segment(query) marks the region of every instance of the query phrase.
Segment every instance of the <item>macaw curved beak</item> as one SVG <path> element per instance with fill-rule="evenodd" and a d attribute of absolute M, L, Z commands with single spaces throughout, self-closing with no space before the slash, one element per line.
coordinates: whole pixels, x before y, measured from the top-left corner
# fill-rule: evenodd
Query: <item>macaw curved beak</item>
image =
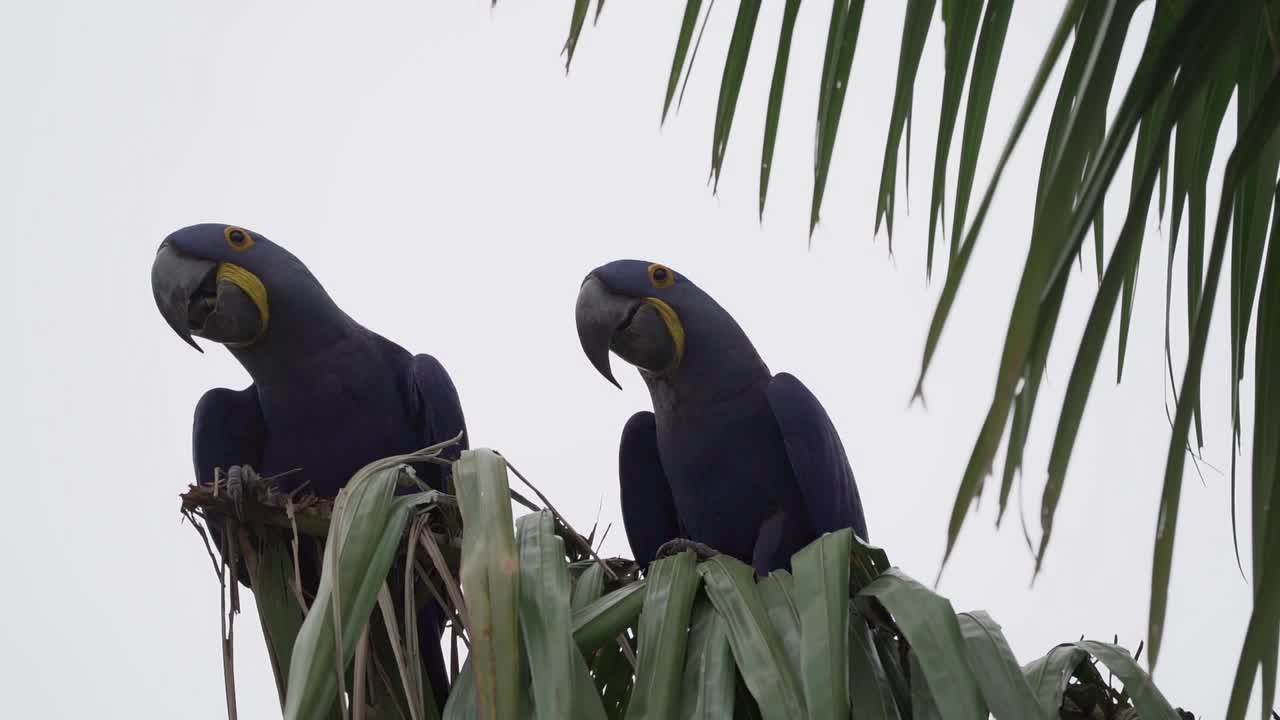
<path fill-rule="evenodd" d="M 166 240 L 158 249 L 152 268 L 152 288 L 157 307 L 167 323 L 179 337 L 199 351 L 203 352 L 192 335 L 232 346 L 247 345 L 259 337 L 265 328 L 265 293 L 260 305 L 243 286 L 252 284 L 257 278 L 238 267 L 185 254 Z M 249 275 L 250 283 L 240 279 L 239 274 Z"/>
<path fill-rule="evenodd" d="M 665 303 L 655 298 L 630 298 L 613 292 L 597 277 L 589 274 L 580 288 L 575 310 L 576 325 L 582 349 L 593 366 L 616 387 L 621 387 L 611 372 L 609 356 L 611 350 L 628 362 L 645 372 L 656 375 L 671 371 L 677 367 L 683 354 L 683 328 L 673 310 Z"/>

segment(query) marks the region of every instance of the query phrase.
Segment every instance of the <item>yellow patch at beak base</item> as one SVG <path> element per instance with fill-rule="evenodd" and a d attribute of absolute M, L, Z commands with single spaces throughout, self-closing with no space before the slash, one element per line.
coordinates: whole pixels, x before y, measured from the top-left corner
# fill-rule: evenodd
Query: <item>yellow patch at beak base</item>
<path fill-rule="evenodd" d="M 261 323 L 257 339 L 265 333 L 269 323 L 269 303 L 266 289 L 260 278 L 253 273 L 242 267 L 231 263 L 224 262 L 219 264 L 215 278 L 220 282 L 225 280 L 235 285 L 245 292 L 258 309 Z"/>
<path fill-rule="evenodd" d="M 644 302 L 654 307 L 661 317 L 675 345 L 675 355 L 670 365 L 664 369 L 662 373 L 668 373 L 678 368 L 682 360 L 685 347 L 685 332 L 678 315 L 670 305 L 655 297 L 645 297 Z"/>

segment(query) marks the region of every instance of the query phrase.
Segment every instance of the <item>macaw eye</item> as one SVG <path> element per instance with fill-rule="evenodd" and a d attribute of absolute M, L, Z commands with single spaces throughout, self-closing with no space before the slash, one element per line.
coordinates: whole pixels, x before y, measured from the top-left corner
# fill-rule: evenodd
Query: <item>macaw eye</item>
<path fill-rule="evenodd" d="M 226 241 L 231 248 L 238 252 L 247 250 L 253 246 L 255 242 L 250 233 L 239 228 L 228 226 L 224 232 Z"/>
<path fill-rule="evenodd" d="M 661 289 L 669 287 L 675 282 L 675 276 L 674 272 L 662 265 L 656 263 L 649 266 L 648 271 L 650 282 L 656 288 Z"/>

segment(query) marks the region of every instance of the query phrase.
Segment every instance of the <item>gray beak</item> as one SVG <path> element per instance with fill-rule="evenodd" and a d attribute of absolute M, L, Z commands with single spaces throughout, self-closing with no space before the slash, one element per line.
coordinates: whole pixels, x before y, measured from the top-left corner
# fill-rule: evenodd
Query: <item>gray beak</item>
<path fill-rule="evenodd" d="M 580 344 L 589 361 L 610 383 L 621 389 L 611 370 L 609 355 L 614 333 L 629 322 L 639 304 L 637 300 L 625 298 L 610 292 L 600 280 L 593 276 L 588 276 L 581 286 L 575 307 L 575 318 Z"/>
<path fill-rule="evenodd" d="M 650 373 L 659 373 L 673 366 L 678 354 L 676 344 L 658 311 L 644 299 L 628 297 L 614 293 L 598 278 L 591 275 L 582 283 L 575 308 L 575 317 L 580 344 L 591 364 L 616 387 L 620 386 L 611 371 L 609 354 L 611 350 L 628 362 Z"/>
<path fill-rule="evenodd" d="M 165 241 L 158 250 L 152 269 L 153 292 L 158 308 L 168 324 L 184 341 L 201 352 L 192 335 L 233 347 L 243 347 L 255 341 L 264 330 L 265 320 L 258 307 L 246 292 L 232 280 L 218 278 L 218 262 L 187 255 Z"/>
<path fill-rule="evenodd" d="M 204 352 L 192 337 L 192 310 L 198 310 L 203 298 L 212 298 L 216 296 L 216 279 L 217 263 L 183 254 L 175 248 L 166 240 L 158 249 L 152 268 L 152 280 L 153 294 L 159 310 L 167 323 L 179 337 L 199 351 Z"/>

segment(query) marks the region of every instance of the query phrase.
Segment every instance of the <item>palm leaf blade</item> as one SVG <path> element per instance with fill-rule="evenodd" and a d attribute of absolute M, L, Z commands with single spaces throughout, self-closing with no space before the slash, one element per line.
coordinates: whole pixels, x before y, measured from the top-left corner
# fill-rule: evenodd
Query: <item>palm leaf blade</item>
<path fill-rule="evenodd" d="M 284 708 L 291 657 L 296 638 L 305 618 L 305 613 L 291 588 L 295 585 L 291 552 L 282 537 L 274 535 L 265 538 L 259 547 L 254 563 L 248 568 L 252 579 L 253 594 L 266 642 L 266 648 L 275 679 L 281 705 Z"/>
<path fill-rule="evenodd" d="M 903 35 L 900 52 L 895 91 L 880 180 L 875 221 L 875 233 L 879 231 L 881 220 L 885 219 L 888 236 L 892 239 L 893 215 L 895 204 L 897 160 L 903 130 L 911 113 L 916 75 L 936 5 L 936 0 L 908 0 L 905 11 Z"/>
<path fill-rule="evenodd" d="M 1077 665 L 1087 657 L 1087 652 L 1073 644 L 1063 644 L 1055 647 L 1044 656 L 1035 660 L 1023 667 L 1022 671 L 1039 705 L 1041 718 L 1048 720 L 1057 715 L 1062 703 L 1063 695 Z"/>
<path fill-rule="evenodd" d="M 795 573 L 797 608 L 799 612 L 802 650 L 801 676 L 810 718 L 843 718 L 849 715 L 847 684 L 850 556 L 854 532 L 847 528 L 837 532 L 825 534 L 795 554 L 792 563 Z"/>
<path fill-rule="evenodd" d="M 590 0 L 575 0 L 571 21 L 570 29 L 564 47 L 566 58 L 565 68 L 567 73 L 571 64 L 581 32 L 585 23 L 586 16 L 589 8 Z"/>
<path fill-rule="evenodd" d="M 987 718 L 987 710 L 967 659 L 964 641 L 949 601 L 935 594 L 913 579 L 895 569 L 891 569 L 860 592 L 859 598 L 875 598 L 892 614 L 912 648 L 913 656 L 918 659 L 932 697 L 940 707 L 948 707 L 948 718 Z"/>
<path fill-rule="evenodd" d="M 1280 382 L 1273 371 L 1280 348 L 1280 183 L 1273 189 L 1276 200 L 1258 310 L 1258 322 L 1255 352 L 1255 398 L 1254 443 L 1252 462 L 1254 511 L 1252 528 L 1255 595 L 1254 606 L 1233 685 L 1227 717 L 1232 720 L 1243 718 L 1258 667 L 1262 665 L 1264 706 L 1269 708 L 1274 700 L 1274 687 L 1268 688 L 1267 672 L 1274 672 L 1276 654 L 1275 633 L 1280 620 L 1280 574 L 1274 571 L 1274 554 L 1280 540 L 1280 503 L 1273 503 L 1280 481 Z"/>
<path fill-rule="evenodd" d="M 923 384 L 969 260 L 976 245 L 976 241 L 1003 172 L 1050 75 L 1061 53 L 1074 21 L 1085 4 L 1084 0 L 1070 0 L 1062 15 L 1038 68 L 1031 87 L 1020 109 L 1009 138 L 1006 142 L 972 224 L 965 234 L 965 240 L 957 254 L 954 271 L 948 275 L 930 323 L 915 391 L 916 396 L 923 396 Z M 954 543 L 953 535 L 959 530 L 953 510 L 952 524 L 954 528 L 949 530 L 948 546 Z M 966 491 L 963 485 L 961 492 L 973 492 L 972 488 Z"/>
<path fill-rule="evenodd" d="M 732 653 L 723 621 L 705 596 L 700 595 L 694 605 L 682 681 L 681 720 L 717 720 L 733 716 L 735 696 L 735 674 Z"/>
<path fill-rule="evenodd" d="M 574 639 L 583 653 L 591 653 L 614 638 L 637 618 L 643 606 L 645 595 L 644 590 L 645 582 L 641 581 L 627 585 L 608 594 L 574 612 L 572 618 Z"/>
<path fill-rule="evenodd" d="M 834 145 L 860 27 L 865 0 L 834 0 L 832 16 L 824 60 L 820 90 L 816 131 L 814 188 L 810 214 L 810 235 L 817 223 L 830 167 Z"/>
<path fill-rule="evenodd" d="M 974 673 L 987 704 L 996 720 L 1013 720 L 1034 718 L 1039 713 L 1035 698 L 998 624 L 984 611 L 960 613 L 958 622 L 968 650 L 968 656 L 974 669 Z"/>
<path fill-rule="evenodd" d="M 849 674 L 848 684 L 850 705 L 857 709 L 860 720 L 865 716 L 867 720 L 900 720 L 901 715 L 892 693 L 892 687 L 877 651 L 869 627 L 860 614 L 851 613 L 848 642 L 850 653 L 848 666 Z"/>
<path fill-rule="evenodd" d="M 534 704 L 543 713 L 551 717 L 604 718 L 604 710 L 595 692 L 581 693 L 578 688 L 592 686 L 570 632 L 570 585 L 563 540 L 555 535 L 553 514 L 544 510 L 518 518 L 517 537 L 520 556 L 519 607 L 519 625 L 530 672 Z"/>
<path fill-rule="evenodd" d="M 518 616 L 520 594 L 519 553 L 515 543 L 505 459 L 489 450 L 467 450 L 457 464 L 454 475 L 464 527 L 460 577 L 472 627 L 468 628 L 472 641 L 468 662 L 474 665 L 477 706 L 482 718 L 516 718 L 519 699 L 519 661 L 521 657 Z"/>
<path fill-rule="evenodd" d="M 1076 643 L 1077 647 L 1086 651 L 1100 661 L 1123 682 L 1125 688 L 1141 718 L 1178 720 L 1179 715 L 1152 682 L 1148 673 L 1141 668 L 1127 650 L 1112 644 L 1086 640 Z"/>
<path fill-rule="evenodd" d="M 953 216 L 949 266 L 954 260 L 958 246 L 958 239 L 964 231 L 976 166 L 986 127 L 989 105 L 1012 11 L 1012 0 L 988 0 L 975 54 L 963 129 Z"/>
<path fill-rule="evenodd" d="M 592 563 L 582 572 L 574 583 L 572 591 L 571 608 L 573 612 L 577 612 L 601 597 L 603 593 L 605 577 L 604 565 L 597 563 Z"/>
<path fill-rule="evenodd" d="M 651 718 L 657 720 L 673 717 L 680 698 L 681 661 L 685 655 L 691 611 L 699 583 L 694 553 L 686 551 L 674 556 L 663 558 L 650 565 L 644 608 L 640 615 L 638 642 L 638 663 L 635 675 L 635 688 L 626 716 L 629 720 Z"/>
<path fill-rule="evenodd" d="M 760 173 L 759 202 L 759 213 L 762 218 L 765 205 L 782 102 L 792 38 L 801 0 L 787 0 L 784 12 L 774 70 L 768 99 Z"/>
<path fill-rule="evenodd" d="M 687 0 L 685 12 L 678 38 L 663 105 L 662 114 L 662 121 L 665 122 L 680 77 L 685 64 L 685 59 L 688 52 L 694 29 L 701 7 L 701 0 Z"/>
<path fill-rule="evenodd" d="M 1273 79 L 1246 129 L 1239 139 L 1227 163 L 1222 186 L 1222 193 L 1201 303 L 1197 309 L 1195 328 L 1188 351 L 1188 359 L 1176 413 L 1158 514 L 1153 570 L 1149 634 L 1150 664 L 1154 668 L 1162 638 L 1182 475 L 1185 462 L 1185 446 L 1192 410 L 1196 405 L 1210 322 L 1223 261 L 1234 197 L 1243 172 L 1257 159 L 1256 149 L 1272 136 L 1280 119 L 1280 80 Z M 1231 33 L 1225 33 L 1225 42 L 1231 42 Z M 1241 18 L 1246 14 L 1236 9 Z"/>
<path fill-rule="evenodd" d="M 716 114 L 713 140 L 711 165 L 714 182 L 718 184 L 739 95 L 760 9 L 760 0 L 743 0 L 740 5 L 725 62 Z"/>
<path fill-rule="evenodd" d="M 288 720 L 324 716 L 339 697 L 338 678 L 351 659 L 395 554 L 401 534 L 411 509 L 430 500 L 435 493 L 425 493 L 397 498 L 393 495 L 403 468 L 398 457 L 389 462 L 375 463 L 365 468 L 350 481 L 336 502 L 324 556 L 324 568 L 316 596 L 297 636 L 291 655 L 284 715 Z"/>
<path fill-rule="evenodd" d="M 803 679 L 801 627 L 800 615 L 797 606 L 796 591 L 794 578 L 785 570 L 779 569 L 760 579 L 757 585 L 760 597 L 773 628 L 782 644 L 789 667 L 796 677 Z"/>
<path fill-rule="evenodd" d="M 720 555 L 698 565 L 698 570 L 704 581 L 708 597 L 726 624 L 731 650 L 746 686 L 759 705 L 765 719 L 804 717 L 806 710 L 799 680 L 790 670 L 782 644 L 773 630 L 753 579 L 750 567 L 725 555 Z"/>
<path fill-rule="evenodd" d="M 937 222 L 945 207 L 945 182 L 948 159 L 957 116 L 979 22 L 982 5 L 980 0 L 943 0 L 942 13 L 945 30 L 944 84 L 934 166 L 926 265 L 926 273 L 931 272 Z"/>

